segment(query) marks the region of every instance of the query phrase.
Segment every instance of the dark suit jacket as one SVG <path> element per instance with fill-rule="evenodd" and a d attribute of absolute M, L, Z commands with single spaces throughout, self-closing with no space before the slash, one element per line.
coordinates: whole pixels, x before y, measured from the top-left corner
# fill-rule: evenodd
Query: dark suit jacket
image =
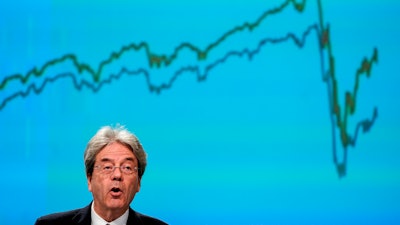
<path fill-rule="evenodd" d="M 89 205 L 83 208 L 65 212 L 57 213 L 52 214 L 41 217 L 36 220 L 35 225 L 91 225 L 91 203 Z M 129 208 L 129 216 L 127 221 L 127 225 L 167 225 L 167 224 L 159 220 L 139 213 Z"/>

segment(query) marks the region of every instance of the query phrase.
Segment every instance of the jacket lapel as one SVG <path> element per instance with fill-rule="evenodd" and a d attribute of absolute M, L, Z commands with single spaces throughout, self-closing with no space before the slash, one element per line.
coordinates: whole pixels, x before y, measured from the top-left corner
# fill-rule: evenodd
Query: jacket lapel
<path fill-rule="evenodd" d="M 89 205 L 77 211 L 75 215 L 73 216 L 72 220 L 73 224 L 80 225 L 91 225 L 91 207 L 92 201 Z"/>
<path fill-rule="evenodd" d="M 136 212 L 131 208 L 129 208 L 129 214 L 127 222 L 127 225 L 143 225 L 143 224 L 140 218 Z"/>

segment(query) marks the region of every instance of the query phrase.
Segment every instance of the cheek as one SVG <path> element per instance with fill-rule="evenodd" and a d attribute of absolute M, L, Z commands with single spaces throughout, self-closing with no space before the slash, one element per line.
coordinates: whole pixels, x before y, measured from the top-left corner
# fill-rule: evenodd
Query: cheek
<path fill-rule="evenodd" d="M 135 180 L 133 181 L 132 182 L 131 189 L 131 193 L 133 193 L 133 195 L 137 193 L 138 191 L 139 193 L 140 187 L 140 180 Z"/>
<path fill-rule="evenodd" d="M 104 180 L 99 177 L 93 177 L 90 179 L 88 179 L 88 187 L 89 191 L 96 195 L 98 195 L 102 193 L 107 185 L 106 185 Z"/>

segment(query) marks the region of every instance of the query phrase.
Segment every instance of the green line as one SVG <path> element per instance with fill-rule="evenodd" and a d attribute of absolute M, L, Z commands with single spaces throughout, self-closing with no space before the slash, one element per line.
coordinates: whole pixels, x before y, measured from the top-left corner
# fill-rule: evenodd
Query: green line
<path fill-rule="evenodd" d="M 333 113 L 335 114 L 337 123 L 336 125 L 340 132 L 341 141 L 344 148 L 346 148 L 351 142 L 351 138 L 347 131 L 347 120 L 349 115 L 353 115 L 355 113 L 356 103 L 356 99 L 359 87 L 359 82 L 361 75 L 366 74 L 367 77 L 369 77 L 372 69 L 372 65 L 378 61 L 378 50 L 374 47 L 373 53 L 370 59 L 364 58 L 360 66 L 356 71 L 355 77 L 356 79 L 352 93 L 348 91 L 345 94 L 344 117 L 341 116 L 341 107 L 339 103 L 338 92 L 338 86 L 336 78 L 335 67 L 335 59 L 333 53 L 331 40 L 330 35 L 329 27 L 325 27 L 323 23 L 323 17 L 321 1 L 318 0 L 319 19 L 320 23 L 321 33 L 321 49 L 326 48 L 328 53 L 329 65 L 328 71 L 332 82 Z"/>
<path fill-rule="evenodd" d="M 39 70 L 35 67 L 26 74 L 24 75 L 20 74 L 10 75 L 3 80 L 0 85 L 0 90 L 3 90 L 10 81 L 15 80 L 19 80 L 24 84 L 28 81 L 31 76 L 39 77 L 43 75 L 49 67 L 50 67 L 68 60 L 72 61 L 80 74 L 84 71 L 86 71 L 92 75 L 94 82 L 99 82 L 103 67 L 111 63 L 119 58 L 124 54 L 132 50 L 138 51 L 144 48 L 148 58 L 150 66 L 156 66 L 160 67 L 163 63 L 167 66 L 169 65 L 177 58 L 180 51 L 187 48 L 194 52 L 196 52 L 199 60 L 205 59 L 211 50 L 217 47 L 233 34 L 243 31 L 247 29 L 251 31 L 256 28 L 270 15 L 279 13 L 292 3 L 297 11 L 302 12 L 305 6 L 306 0 L 304 0 L 300 3 L 297 3 L 293 0 L 286 0 L 283 4 L 276 8 L 265 12 L 254 22 L 252 23 L 245 22 L 242 26 L 238 26 L 226 32 L 216 41 L 212 43 L 203 51 L 189 43 L 183 43 L 176 47 L 172 55 L 168 57 L 164 55 L 158 56 L 150 51 L 149 45 L 145 42 L 143 42 L 138 45 L 133 43 L 122 47 L 118 52 L 114 52 L 110 54 L 109 58 L 101 62 L 98 67 L 97 72 L 87 64 L 79 62 L 76 55 L 72 54 L 66 54 L 60 58 L 51 60 L 44 64 Z"/>

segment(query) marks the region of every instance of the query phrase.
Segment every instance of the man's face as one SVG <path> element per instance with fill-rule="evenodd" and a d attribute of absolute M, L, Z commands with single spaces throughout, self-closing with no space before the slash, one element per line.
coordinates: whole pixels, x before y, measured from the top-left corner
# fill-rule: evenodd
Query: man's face
<path fill-rule="evenodd" d="M 136 157 L 130 149 L 124 145 L 118 142 L 113 143 L 108 145 L 101 150 L 96 156 L 94 165 L 95 167 L 91 176 L 88 177 L 88 188 L 92 193 L 94 200 L 94 210 L 100 215 L 109 215 L 114 213 L 121 214 L 127 210 L 136 193 L 140 190 L 140 180 L 137 171 L 135 171 L 131 174 L 126 174 L 119 168 L 117 168 L 109 174 L 105 173 L 102 168 L 106 167 L 109 168 L 125 166 L 130 166 L 131 168 L 138 167 L 138 163 Z"/>

